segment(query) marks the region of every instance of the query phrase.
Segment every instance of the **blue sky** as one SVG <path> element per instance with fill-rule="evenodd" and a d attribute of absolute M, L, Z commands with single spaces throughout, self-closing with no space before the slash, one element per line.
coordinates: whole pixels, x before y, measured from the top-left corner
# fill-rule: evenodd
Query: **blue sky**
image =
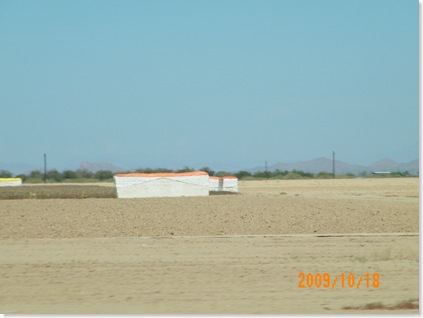
<path fill-rule="evenodd" d="M 0 163 L 25 163 L 41 168 L 44 152 L 48 156 L 50 168 L 76 168 L 81 161 L 110 162 L 124 168 L 151 167 L 179 168 L 185 166 L 238 170 L 268 163 L 304 161 L 323 156 L 330 158 L 334 149 L 339 160 L 366 165 L 386 157 L 404 163 L 419 157 L 418 2 L 409 0 L 157 0 L 45 1 L 1 0 L 0 8 Z"/>

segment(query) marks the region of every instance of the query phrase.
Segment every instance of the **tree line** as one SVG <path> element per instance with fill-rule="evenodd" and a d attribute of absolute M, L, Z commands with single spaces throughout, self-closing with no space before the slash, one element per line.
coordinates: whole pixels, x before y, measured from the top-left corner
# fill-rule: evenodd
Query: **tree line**
<path fill-rule="evenodd" d="M 215 171 L 208 167 L 204 167 L 196 169 L 187 166 L 177 170 L 162 168 L 140 168 L 130 172 L 143 173 L 187 172 L 201 170 L 206 172 L 211 176 L 216 176 L 220 177 L 230 175 L 235 176 L 240 180 L 253 180 L 272 179 L 276 180 L 293 179 L 329 179 L 334 177 L 332 173 L 323 171 L 316 174 L 299 170 L 281 170 L 277 169 L 273 171 L 262 171 L 250 172 L 245 170 L 241 170 L 237 172 L 221 171 Z M 59 171 L 55 169 L 47 170 L 46 174 L 40 170 L 34 170 L 26 174 L 20 174 L 14 175 L 10 172 L 6 170 L 0 170 L 0 178 L 13 178 L 11 177 L 21 178 L 23 182 L 33 183 L 42 182 L 85 182 L 108 181 L 113 181 L 113 177 L 116 173 L 109 170 L 99 170 L 94 172 L 84 169 Z M 407 177 L 411 176 L 409 172 L 400 172 L 398 171 L 382 177 Z M 357 176 L 349 172 L 348 174 L 336 175 L 336 178 L 353 178 Z M 373 177 L 371 172 L 364 171 L 357 177 Z M 128 173 L 126 170 L 119 173 Z"/>

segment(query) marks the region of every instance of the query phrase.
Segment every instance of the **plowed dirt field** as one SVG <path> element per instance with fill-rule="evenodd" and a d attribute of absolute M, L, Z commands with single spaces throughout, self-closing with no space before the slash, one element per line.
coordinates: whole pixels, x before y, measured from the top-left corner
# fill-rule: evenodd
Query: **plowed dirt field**
<path fill-rule="evenodd" d="M 69 199 L 31 196 L 25 199 L 0 199 L 0 313 L 98 313 L 102 314 L 125 313 L 338 313 L 346 314 L 365 313 L 418 313 L 419 283 L 419 180 L 415 178 L 375 178 L 367 179 L 253 181 L 240 182 L 240 194 L 197 197 L 134 199 L 90 198 L 87 185 L 80 185 L 82 196 L 72 194 Z M 60 187 L 48 193 L 66 192 L 69 188 L 75 194 L 75 185 L 46 185 L 42 187 Z M 102 184 L 104 188 L 114 184 Z"/>

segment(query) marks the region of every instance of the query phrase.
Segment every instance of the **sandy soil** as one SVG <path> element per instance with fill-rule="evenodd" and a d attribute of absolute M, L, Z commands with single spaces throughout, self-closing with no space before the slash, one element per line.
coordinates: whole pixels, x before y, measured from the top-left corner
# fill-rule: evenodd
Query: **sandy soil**
<path fill-rule="evenodd" d="M 379 302 L 386 307 L 405 301 L 414 301 L 419 298 L 419 179 L 404 179 L 301 180 L 283 181 L 246 181 L 240 183 L 240 194 L 190 198 L 0 200 L 0 312 L 5 313 L 345 313 L 418 313 L 418 309 L 372 310 L 345 310 L 347 306 L 357 307 Z M 331 284 L 338 278 L 335 287 L 299 288 L 300 272 L 313 274 L 326 272 L 331 275 Z M 380 287 L 364 286 L 365 273 L 380 274 Z M 341 273 L 356 275 L 352 289 L 345 280 L 344 288 L 339 285 Z"/>

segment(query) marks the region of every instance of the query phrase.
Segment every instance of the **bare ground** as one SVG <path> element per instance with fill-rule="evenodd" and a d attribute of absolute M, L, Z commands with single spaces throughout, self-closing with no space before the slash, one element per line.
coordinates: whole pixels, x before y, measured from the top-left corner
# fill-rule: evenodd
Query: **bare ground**
<path fill-rule="evenodd" d="M 240 194 L 191 198 L 113 199 L 50 199 L 0 200 L 0 312 L 7 313 L 335 313 L 418 313 L 415 303 L 419 296 L 419 226 L 419 199 L 418 178 L 402 179 L 301 180 L 295 181 L 248 181 L 240 183 Z M 356 275 L 352 289 L 345 280 L 344 285 L 299 288 L 299 273 L 329 273 L 332 282 L 343 273 Z M 380 275 L 380 286 L 357 284 L 366 273 Z M 409 309 L 399 309 L 395 305 L 402 302 L 414 303 Z M 376 309 L 365 305 L 381 303 Z"/>

